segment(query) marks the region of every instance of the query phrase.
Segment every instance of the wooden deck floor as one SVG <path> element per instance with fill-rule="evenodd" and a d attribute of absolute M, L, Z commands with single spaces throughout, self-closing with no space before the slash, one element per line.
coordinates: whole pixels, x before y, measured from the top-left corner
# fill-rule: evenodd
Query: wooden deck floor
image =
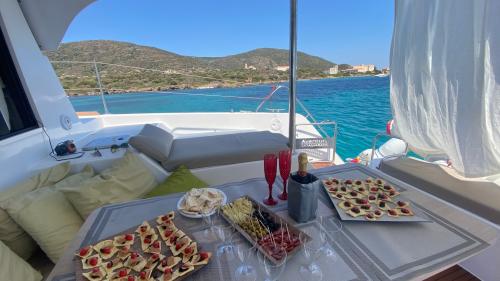
<path fill-rule="evenodd" d="M 480 279 L 479 279 L 468 272 L 464 269 L 457 265 L 454 266 L 427 279 L 424 280 L 426 281 L 480 281 Z"/>

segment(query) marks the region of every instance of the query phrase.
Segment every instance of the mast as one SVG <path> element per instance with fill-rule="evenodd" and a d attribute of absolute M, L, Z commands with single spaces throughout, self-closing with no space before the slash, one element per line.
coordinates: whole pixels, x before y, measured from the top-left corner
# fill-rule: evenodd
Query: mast
<path fill-rule="evenodd" d="M 96 61 L 94 58 L 93 65 L 94 63 L 94 68 L 96 73 L 96 77 L 100 92 L 100 94 L 102 102 L 104 108 L 104 112 L 105 114 L 109 114 L 109 110 L 108 109 L 107 104 L 104 97 L 104 93 L 100 77 Z"/>
<path fill-rule="evenodd" d="M 297 4 L 297 0 L 290 0 L 290 37 L 289 60 L 289 70 L 290 74 L 289 79 L 289 146 L 293 154 L 295 149 L 296 129 L 296 91 L 297 69 L 297 16 L 296 12 Z"/>

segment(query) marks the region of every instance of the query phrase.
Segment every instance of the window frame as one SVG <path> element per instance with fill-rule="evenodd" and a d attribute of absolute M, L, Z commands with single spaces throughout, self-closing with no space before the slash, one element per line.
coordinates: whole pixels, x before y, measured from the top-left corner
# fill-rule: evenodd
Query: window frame
<path fill-rule="evenodd" d="M 18 72 L 11 55 L 10 50 L 5 37 L 1 28 L 0 29 L 0 76 L 5 86 L 9 88 L 9 92 L 12 96 L 12 100 L 18 113 L 21 117 L 24 128 L 9 133 L 4 135 L 0 135 L 0 141 L 36 129 L 40 127 L 38 123 L 19 76 Z"/>

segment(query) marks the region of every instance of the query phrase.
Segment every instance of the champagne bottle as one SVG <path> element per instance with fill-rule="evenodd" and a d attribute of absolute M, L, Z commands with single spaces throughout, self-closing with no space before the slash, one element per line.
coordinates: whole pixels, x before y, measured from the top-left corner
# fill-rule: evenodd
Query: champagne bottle
<path fill-rule="evenodd" d="M 308 184 L 315 181 L 317 178 L 313 175 L 307 172 L 308 158 L 307 154 L 303 152 L 298 155 L 298 165 L 299 167 L 297 173 L 291 175 L 292 179 L 299 183 L 304 184 Z"/>

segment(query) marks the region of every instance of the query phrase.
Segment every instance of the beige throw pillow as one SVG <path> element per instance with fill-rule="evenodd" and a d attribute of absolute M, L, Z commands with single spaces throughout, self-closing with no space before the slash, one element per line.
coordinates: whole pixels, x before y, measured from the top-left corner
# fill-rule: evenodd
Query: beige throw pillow
<path fill-rule="evenodd" d="M 111 168 L 105 170 L 99 175 L 85 181 L 79 186 L 59 186 L 56 188 L 64 193 L 64 194 L 84 219 L 88 217 L 92 211 L 104 205 L 115 203 L 128 201 L 140 198 L 154 188 L 157 184 L 153 174 L 148 169 L 140 159 L 131 152 L 127 152 L 124 157 L 114 162 Z"/>
<path fill-rule="evenodd" d="M 39 281 L 42 279 L 42 275 L 37 271 L 32 268 L 28 263 L 18 256 L 8 247 L 0 240 L 0 268 L 1 280 L 18 281 Z"/>
<path fill-rule="evenodd" d="M 52 185 L 64 178 L 70 172 L 70 166 L 69 162 L 65 162 L 43 171 L 27 180 L 5 190 L 0 192 L 0 239 L 13 251 L 22 258 L 27 259 L 32 255 L 36 248 L 36 244 L 30 236 L 18 225 L 14 222 L 4 209 L 3 204 L 21 194 L 24 194 L 44 186 Z"/>
<path fill-rule="evenodd" d="M 43 187 L 17 197 L 9 202 L 5 207 L 10 216 L 35 240 L 40 247 L 55 264 L 62 255 L 66 247 L 78 232 L 83 222 L 81 218 L 62 193 L 56 190 L 52 187 Z"/>

